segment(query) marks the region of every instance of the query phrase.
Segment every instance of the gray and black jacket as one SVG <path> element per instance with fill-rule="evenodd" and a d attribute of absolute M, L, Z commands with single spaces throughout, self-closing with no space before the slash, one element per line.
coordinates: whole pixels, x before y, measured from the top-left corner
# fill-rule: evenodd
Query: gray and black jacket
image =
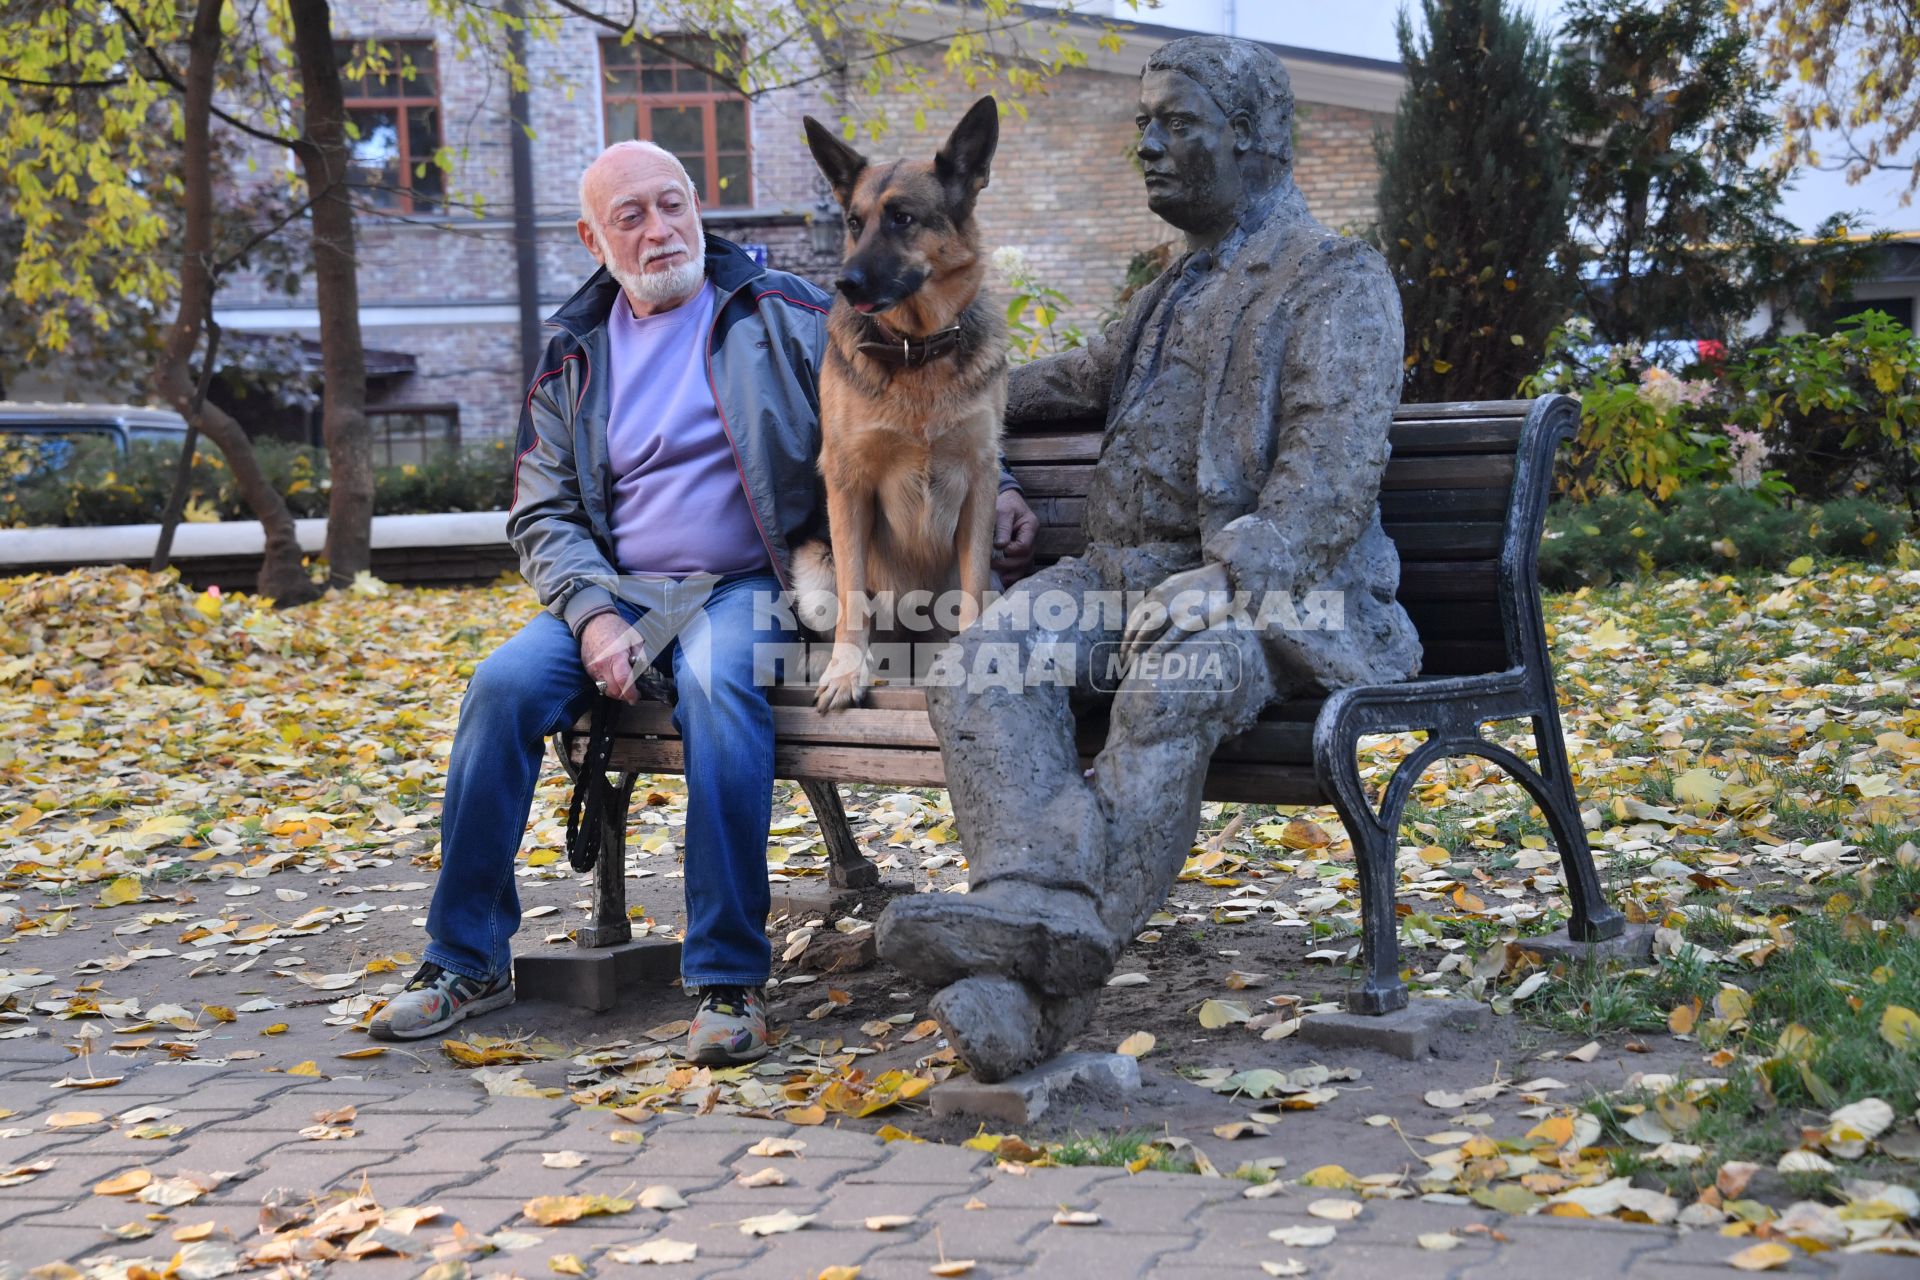
<path fill-rule="evenodd" d="M 826 319 L 831 297 L 799 276 L 764 269 L 738 246 L 710 233 L 706 237 L 706 271 L 718 294 L 706 349 L 708 380 L 754 516 L 779 580 L 789 586 L 790 549 L 811 538 L 826 538 L 826 498 L 817 463 L 820 449 L 818 371 L 827 347 Z M 608 458 L 607 320 L 621 289 L 603 266 L 548 320 L 555 333 L 527 394 L 517 435 L 514 491 L 506 530 L 540 602 L 578 634 L 590 617 L 613 608 L 618 580 L 611 523 L 614 480 Z M 1003 462 L 999 488 L 1018 487 Z"/>

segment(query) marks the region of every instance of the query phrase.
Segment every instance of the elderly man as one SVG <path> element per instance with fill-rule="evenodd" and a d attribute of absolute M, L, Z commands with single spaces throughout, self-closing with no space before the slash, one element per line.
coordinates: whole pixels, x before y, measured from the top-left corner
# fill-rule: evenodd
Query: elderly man
<path fill-rule="evenodd" d="M 677 158 L 649 142 L 612 145 L 582 175 L 579 237 L 601 267 L 551 319 L 557 333 L 531 386 L 520 424 L 509 534 L 545 611 L 482 663 L 468 686 L 452 751 L 442 821 L 443 865 L 429 913 L 425 964 L 369 1025 L 379 1039 L 418 1039 L 513 1001 L 509 941 L 521 921 L 513 871 L 547 736 L 591 706 L 597 681 L 610 695 L 633 703 L 639 674 L 656 664 L 670 672 L 688 782 L 682 984 L 701 998 L 689 1032 L 688 1057 L 701 1063 L 747 1063 L 767 1052 L 761 989 L 769 974 L 767 848 L 775 755 L 765 656 L 788 638 L 783 611 L 768 607 L 787 582 L 789 547 L 822 531 L 826 503 L 816 464 L 819 447 L 817 368 L 825 350 L 826 295 L 802 278 L 763 269 L 738 247 L 702 231 L 695 187 Z M 1036 522 L 1004 470 L 999 501 L 999 567 L 1011 578 L 1030 561 Z"/>
<path fill-rule="evenodd" d="M 1091 346 L 1014 370 L 1009 418 L 1104 417 L 1105 435 L 1086 507 L 1087 550 L 1008 591 L 962 639 L 929 704 L 970 869 L 970 893 L 897 899 L 880 922 L 879 947 L 889 963 L 938 986 L 932 1008 L 977 1074 L 996 1079 L 1057 1051 L 1082 1025 L 1120 950 L 1164 899 L 1193 842 L 1209 758 L 1220 741 L 1248 729 L 1266 704 L 1292 694 L 1411 677 L 1421 661 L 1417 635 L 1395 600 L 1399 561 L 1378 520 L 1378 494 L 1400 382 L 1401 325 L 1396 290 L 1379 254 L 1316 223 L 1291 178 L 1292 93 L 1279 58 L 1252 42 L 1196 36 L 1153 53 L 1141 81 L 1138 148 L 1149 207 L 1185 234 L 1186 250 Z M 1076 746 L 1073 705 L 1108 701 L 1111 728 L 1092 769 L 1084 770 Z M 1122 625 L 1111 600 L 1143 596 Z M 1045 667 L 1072 680 L 1007 678 Z"/>

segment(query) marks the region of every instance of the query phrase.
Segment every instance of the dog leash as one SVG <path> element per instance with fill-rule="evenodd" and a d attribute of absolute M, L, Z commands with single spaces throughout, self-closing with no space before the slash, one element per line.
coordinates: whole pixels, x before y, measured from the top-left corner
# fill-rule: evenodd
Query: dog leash
<path fill-rule="evenodd" d="M 613 745 L 613 728 L 619 714 L 620 702 L 602 692 L 594 705 L 587 748 L 569 805 L 566 835 L 566 847 L 569 863 L 575 871 L 583 873 L 593 869 L 601 852 L 606 816 L 614 799 L 615 789 L 606 776 Z"/>

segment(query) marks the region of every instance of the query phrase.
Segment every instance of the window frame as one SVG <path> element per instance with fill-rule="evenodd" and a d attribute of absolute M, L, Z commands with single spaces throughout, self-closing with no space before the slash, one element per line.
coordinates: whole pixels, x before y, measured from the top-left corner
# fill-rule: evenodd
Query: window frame
<path fill-rule="evenodd" d="M 440 452 L 458 453 L 464 448 L 459 403 L 449 402 L 407 402 L 366 406 L 370 438 L 375 467 L 392 467 L 410 463 L 417 466 L 429 465 Z M 442 419 L 436 429 L 405 433 L 396 441 L 392 428 L 381 420 L 410 417 L 422 420 L 423 427 L 426 419 Z M 394 448 L 396 442 L 409 449 L 418 445 L 419 457 L 395 459 Z"/>
<path fill-rule="evenodd" d="M 392 207 L 376 207 L 367 211 L 386 216 L 441 213 L 445 200 L 444 184 L 440 194 L 422 193 L 416 195 L 413 185 L 415 164 L 433 164 L 433 156 L 412 156 L 408 112 L 413 107 L 431 107 L 433 114 L 436 152 L 444 143 L 444 110 L 440 95 L 442 73 L 436 38 L 431 35 L 366 35 L 334 38 L 336 62 L 342 73 L 343 107 L 350 121 L 355 110 L 391 109 L 395 112 L 398 167 L 401 186 L 389 193 L 396 202 Z M 368 44 L 425 46 L 433 55 L 433 91 L 430 95 L 411 92 L 413 85 L 400 74 L 405 58 L 397 50 L 391 79 L 397 91 L 394 96 L 355 96 L 347 86 L 344 71 L 354 47 Z"/>
<path fill-rule="evenodd" d="M 598 39 L 601 129 L 603 146 L 624 140 L 609 135 L 607 123 L 608 108 L 615 104 L 632 104 L 635 116 L 635 138 L 653 141 L 651 113 L 655 108 L 680 109 L 697 106 L 702 113 L 703 172 L 693 176 L 713 197 L 701 199 L 702 210 L 742 210 L 754 208 L 754 136 L 752 100 L 735 89 L 716 88 L 700 91 L 649 92 L 643 88 L 645 67 L 640 60 L 646 48 L 638 43 L 622 46 L 618 36 L 604 36 Z M 731 187 L 721 191 L 716 107 L 724 101 L 742 104 L 743 150 L 725 153 L 744 159 L 744 197 L 736 202 L 722 197 L 732 195 Z M 633 74 L 635 87 L 631 93 L 613 91 L 610 75 L 615 69 Z M 658 41 L 688 40 L 721 43 L 713 37 L 694 33 L 676 32 L 655 35 Z M 676 74 L 694 71 L 685 63 L 669 60 Z M 610 54 L 619 56 L 620 63 L 610 62 Z"/>

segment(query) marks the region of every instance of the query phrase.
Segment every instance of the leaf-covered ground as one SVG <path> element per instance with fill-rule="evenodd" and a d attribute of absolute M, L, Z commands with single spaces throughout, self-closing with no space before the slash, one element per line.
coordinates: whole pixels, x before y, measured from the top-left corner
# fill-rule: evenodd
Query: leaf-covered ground
<path fill-rule="evenodd" d="M 1355 981 L 1358 900 L 1351 851 L 1331 811 L 1214 805 L 1171 902 L 1127 955 L 1082 1046 L 1140 1054 L 1149 1087 L 1126 1113 L 1078 1113 L 1047 1133 L 975 1135 L 928 1121 L 924 1093 L 956 1069 L 914 991 L 881 967 L 837 971 L 888 895 L 821 908 L 822 850 L 799 791 L 782 783 L 770 853 L 783 897 L 774 923 L 780 1051 L 753 1070 L 694 1070 L 671 1056 L 688 1004 L 677 992 L 600 1019 L 524 1004 L 445 1043 L 386 1051 L 358 1029 L 415 962 L 436 862 L 438 806 L 459 700 L 474 665 L 536 610 L 524 586 L 409 592 L 372 583 L 285 614 L 124 569 L 0 581 L 0 1035 L 53 1037 L 75 1048 L 74 1087 L 96 1108 L 131 1061 L 237 1061 L 310 1074 L 425 1072 L 496 1092 L 554 1091 L 637 1118 L 659 1109 L 733 1110 L 985 1142 L 1010 1158 L 1239 1172 L 1250 1188 L 1348 1186 L 1368 1196 L 1458 1196 L 1517 1212 L 1678 1220 L 1810 1249 L 1878 1239 L 1905 1247 L 1920 1143 L 1920 854 L 1920 711 L 1920 570 L 1797 565 L 1798 574 L 1675 580 L 1549 598 L 1549 618 L 1585 818 L 1613 900 L 1658 931 L 1654 963 L 1624 972 L 1542 967 L 1526 940 L 1565 921 L 1565 893 L 1544 825 L 1518 790 L 1475 761 L 1432 769 L 1401 832 L 1402 939 L 1413 986 L 1491 1002 L 1493 1031 L 1443 1039 L 1439 1057 L 1420 1064 L 1307 1049 L 1294 1033 Z M 850 788 L 847 805 L 891 892 L 953 890 L 964 882 L 964 855 L 942 793 Z M 521 852 L 522 951 L 561 947 L 587 904 L 561 853 L 566 783 L 551 770 Z M 676 929 L 684 785 L 665 776 L 641 787 L 629 868 L 631 898 L 655 930 Z M 1410 741 L 1370 744 L 1376 785 Z"/>

